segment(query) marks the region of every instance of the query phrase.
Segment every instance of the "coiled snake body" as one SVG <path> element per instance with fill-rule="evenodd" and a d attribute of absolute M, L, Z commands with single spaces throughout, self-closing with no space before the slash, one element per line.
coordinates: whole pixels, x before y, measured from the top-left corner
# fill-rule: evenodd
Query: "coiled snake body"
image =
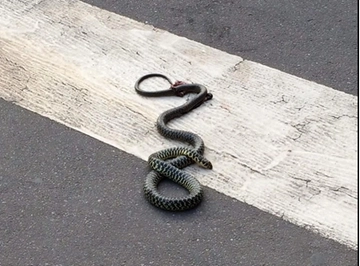
<path fill-rule="evenodd" d="M 194 133 L 186 131 L 169 128 L 166 124 L 171 120 L 185 114 L 198 107 L 206 101 L 212 99 L 212 94 L 208 93 L 204 86 L 197 84 L 186 84 L 179 82 L 172 84 L 170 80 L 165 76 L 160 74 L 150 74 L 144 76 L 137 81 L 135 85 L 136 92 L 142 95 L 151 97 L 177 95 L 181 97 L 189 93 L 194 93 L 197 95 L 184 104 L 166 111 L 159 116 L 156 123 L 157 129 L 161 135 L 167 138 L 186 142 L 193 146 L 193 148 L 181 147 L 170 148 L 151 154 L 148 161 L 149 165 L 153 170 L 147 176 L 145 181 L 144 190 L 145 197 L 150 203 L 159 208 L 171 211 L 181 211 L 190 209 L 195 207 L 201 202 L 203 195 L 203 191 L 199 182 L 192 176 L 181 170 L 179 170 L 195 162 L 202 167 L 212 170 L 212 165 L 207 159 L 202 156 L 204 151 L 204 143 L 200 136 Z M 159 183 L 165 177 L 166 177 L 186 188 L 189 192 L 187 196 L 179 198 L 171 198 L 163 196 L 158 192 L 157 187 Z M 170 90 L 165 90 L 152 92 L 140 90 L 139 86 L 141 82 L 151 77 L 159 77 L 168 81 L 171 85 Z"/>

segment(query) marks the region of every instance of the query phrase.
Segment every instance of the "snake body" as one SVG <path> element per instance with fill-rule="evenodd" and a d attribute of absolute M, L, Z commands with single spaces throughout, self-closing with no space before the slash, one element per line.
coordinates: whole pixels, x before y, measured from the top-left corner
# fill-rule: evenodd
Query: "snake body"
<path fill-rule="evenodd" d="M 191 132 L 169 128 L 166 124 L 171 120 L 181 116 L 200 106 L 204 102 L 212 98 L 212 94 L 208 93 L 205 86 L 198 84 L 186 84 L 180 83 L 172 85 L 170 90 L 151 92 L 140 90 L 139 85 L 143 80 L 152 77 L 160 77 L 166 79 L 171 85 L 171 81 L 167 77 L 160 74 L 150 74 L 141 78 L 136 82 L 135 87 L 136 91 L 141 95 L 153 97 L 174 95 L 179 96 L 183 96 L 189 93 L 194 93 L 195 97 L 182 105 L 171 109 L 164 112 L 158 117 L 156 125 L 159 133 L 166 138 L 183 141 L 193 146 L 193 148 L 181 147 L 170 148 L 154 153 L 149 156 L 148 163 L 153 170 L 148 174 L 145 180 L 144 191 L 145 197 L 150 203 L 159 208 L 171 211 L 184 211 L 195 207 L 200 204 L 203 196 L 203 190 L 196 178 L 181 170 L 195 162 L 203 168 L 212 169 L 212 165 L 207 159 L 203 157 L 204 149 L 204 143 L 200 136 Z M 160 194 L 157 189 L 158 184 L 166 177 L 179 184 L 189 191 L 189 195 L 179 198 L 174 198 L 166 197 Z"/>

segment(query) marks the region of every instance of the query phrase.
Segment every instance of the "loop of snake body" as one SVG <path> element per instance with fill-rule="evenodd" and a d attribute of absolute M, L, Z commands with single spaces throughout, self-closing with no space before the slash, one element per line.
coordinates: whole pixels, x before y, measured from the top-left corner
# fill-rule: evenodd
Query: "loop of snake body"
<path fill-rule="evenodd" d="M 156 125 L 159 133 L 166 138 L 183 141 L 193 146 L 192 148 L 184 147 L 178 147 L 162 150 L 152 154 L 149 157 L 148 163 L 152 170 L 147 176 L 145 181 L 144 190 L 145 198 L 153 205 L 159 208 L 170 211 L 184 211 L 195 207 L 200 204 L 203 196 L 203 191 L 201 186 L 197 179 L 180 169 L 195 163 L 204 168 L 212 169 L 212 165 L 207 159 L 203 157 L 204 149 L 204 143 L 200 136 L 191 132 L 169 128 L 166 124 L 171 120 L 181 116 L 198 107 L 206 101 L 212 99 L 212 94 L 207 91 L 205 86 L 198 84 L 186 84 L 182 82 L 171 83 L 170 79 L 161 74 L 149 74 L 142 77 L 136 82 L 135 87 L 136 92 L 141 95 L 150 97 L 167 96 L 177 96 L 181 97 L 189 93 L 196 94 L 193 98 L 180 106 L 171 109 L 164 112 L 158 117 Z M 159 193 L 157 187 L 161 180 L 166 177 L 179 184 L 190 192 L 187 196 L 177 198 L 165 197 Z M 159 91 L 145 91 L 140 89 L 140 83 L 145 80 L 153 77 L 159 77 L 168 81 L 171 85 L 170 89 Z"/>

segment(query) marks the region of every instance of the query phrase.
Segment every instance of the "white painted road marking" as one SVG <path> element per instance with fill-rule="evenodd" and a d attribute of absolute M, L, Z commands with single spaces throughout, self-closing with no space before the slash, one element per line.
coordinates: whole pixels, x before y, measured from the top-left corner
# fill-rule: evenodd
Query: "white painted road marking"
<path fill-rule="evenodd" d="M 188 129 L 202 135 L 207 147 L 205 154 L 213 163 L 215 169 L 211 172 L 194 168 L 188 170 L 195 172 L 201 183 L 236 199 L 240 200 L 357 249 L 357 98 L 332 89 L 226 53 L 115 14 L 73 0 L 51 1 L 32 1 L 4 0 L 0 7 L 0 97 L 64 124 L 144 159 L 155 150 L 175 145 L 157 134 L 153 124 L 159 113 L 184 101 L 184 99 L 144 98 L 136 94 L 133 88 L 135 80 L 141 75 L 153 72 L 159 72 L 180 80 L 187 80 L 206 85 L 214 95 L 214 99 L 192 113 L 172 123 L 174 127 Z"/>

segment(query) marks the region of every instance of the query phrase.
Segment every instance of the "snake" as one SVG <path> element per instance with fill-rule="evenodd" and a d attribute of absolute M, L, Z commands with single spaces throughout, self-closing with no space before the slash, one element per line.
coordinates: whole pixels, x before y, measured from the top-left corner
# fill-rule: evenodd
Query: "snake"
<path fill-rule="evenodd" d="M 213 98 L 212 94 L 208 92 L 206 87 L 200 84 L 178 82 L 172 83 L 169 78 L 162 74 L 153 73 L 144 76 L 138 79 L 135 84 L 135 89 L 138 94 L 148 97 L 171 96 L 183 97 L 185 95 L 191 93 L 196 95 L 185 103 L 177 107 L 172 108 L 160 114 L 157 120 L 156 125 L 158 131 L 163 137 L 174 140 L 182 141 L 190 144 L 193 148 L 185 147 L 175 147 L 162 150 L 151 154 L 148 159 L 148 165 L 152 169 L 146 177 L 143 189 L 145 197 L 152 205 L 161 209 L 169 211 L 185 211 L 196 207 L 201 203 L 203 196 L 203 190 L 201 185 L 196 178 L 182 170 L 184 168 L 194 163 L 206 169 L 212 169 L 212 163 L 203 156 L 205 147 L 203 139 L 197 134 L 187 131 L 174 129 L 167 126 L 168 122 L 185 114 L 200 106 L 205 102 Z M 188 195 L 181 197 L 167 197 L 161 194 L 158 190 L 158 185 L 165 177 L 182 186 L 189 192 Z M 140 89 L 140 82 L 153 77 L 164 78 L 171 85 L 169 90 L 145 91 Z"/>

